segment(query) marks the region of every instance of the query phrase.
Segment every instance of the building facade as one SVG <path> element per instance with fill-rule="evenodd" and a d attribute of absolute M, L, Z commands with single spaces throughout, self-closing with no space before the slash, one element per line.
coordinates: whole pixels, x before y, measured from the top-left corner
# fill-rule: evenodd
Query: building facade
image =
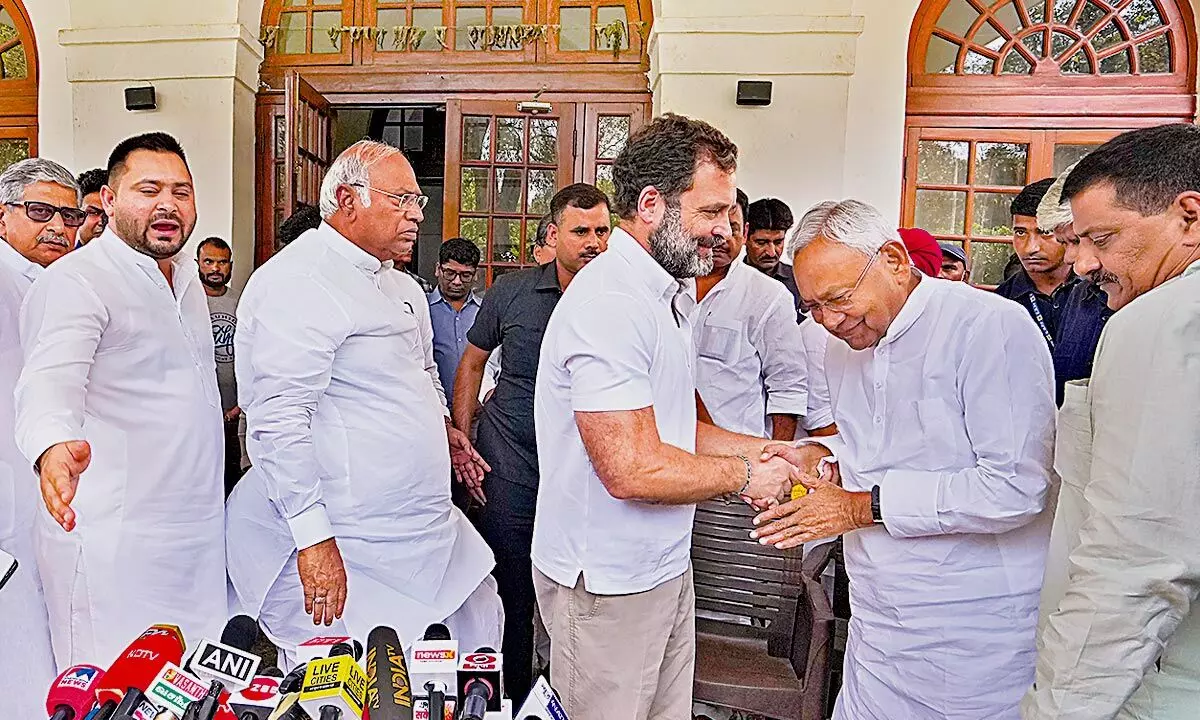
<path fill-rule="evenodd" d="M 853 196 L 872 202 L 903 225 L 917 225 L 969 247 L 976 281 L 994 284 L 1009 255 L 1007 202 L 1025 182 L 1055 174 L 1096 144 L 1127 128 L 1196 119 L 1196 21 L 1188 0 L 714 0 L 0 0 L 0 164 L 34 152 L 79 171 L 102 165 L 115 142 L 133 133 L 159 128 L 177 135 L 189 152 L 200 204 L 197 237 L 219 235 L 232 240 L 238 282 L 274 251 L 274 228 L 300 203 L 313 203 L 321 171 L 341 147 L 368 135 L 407 149 L 431 201 L 423 231 L 418 268 L 428 272 L 439 239 L 462 234 L 483 248 L 488 280 L 530 261 L 531 228 L 556 188 L 577 180 L 604 184 L 623 139 L 655 113 L 673 111 L 704 118 L 726 131 L 743 150 L 738 182 L 752 198 L 777 195 L 800 211 L 816 201 Z M 770 80 L 773 98 L 766 107 L 737 104 L 739 80 Z M 149 84 L 156 90 L 156 109 L 127 111 L 123 90 Z"/>

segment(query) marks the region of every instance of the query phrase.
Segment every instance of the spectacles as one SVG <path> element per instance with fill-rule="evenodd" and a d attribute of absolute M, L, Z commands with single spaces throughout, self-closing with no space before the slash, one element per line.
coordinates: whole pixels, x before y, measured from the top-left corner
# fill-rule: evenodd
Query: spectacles
<path fill-rule="evenodd" d="M 815 313 L 829 311 L 837 313 L 843 313 L 851 308 L 853 303 L 852 296 L 861 285 L 879 253 L 877 250 L 871 256 L 868 262 L 859 276 L 853 287 L 838 297 L 825 302 L 812 302 L 802 301 L 800 307 L 803 312 L 811 315 Z"/>
<path fill-rule="evenodd" d="M 397 201 L 401 210 L 418 209 L 424 209 L 429 201 L 427 196 L 412 193 L 398 194 L 383 190 L 364 184 L 357 184 L 354 186 L 364 188 L 381 194 L 391 198 Z"/>
<path fill-rule="evenodd" d="M 85 210 L 87 217 L 99 217 L 97 228 L 103 231 L 106 227 L 108 222 L 108 216 L 102 209 L 95 206 L 88 206 Z"/>
<path fill-rule="evenodd" d="M 464 271 L 454 271 L 443 268 L 440 271 L 442 276 L 448 280 L 452 280 L 456 278 L 464 282 L 471 282 L 476 276 L 478 270 Z"/>
<path fill-rule="evenodd" d="M 24 208 L 25 213 L 30 220 L 40 223 L 49 222 L 56 213 L 62 216 L 64 226 L 77 228 L 83 225 L 87 216 L 86 212 L 77 208 L 65 207 L 57 207 L 47 203 L 35 201 L 28 201 L 19 203 L 6 203 L 7 205 L 15 207 L 19 206 Z"/>

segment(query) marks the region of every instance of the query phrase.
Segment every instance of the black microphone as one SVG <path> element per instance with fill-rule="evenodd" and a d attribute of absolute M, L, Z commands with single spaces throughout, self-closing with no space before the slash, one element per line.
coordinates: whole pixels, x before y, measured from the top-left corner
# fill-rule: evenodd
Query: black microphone
<path fill-rule="evenodd" d="M 218 680 L 212 680 L 207 696 L 200 700 L 192 703 L 185 712 L 182 720 L 213 720 L 220 706 L 220 698 L 225 689 L 224 684 Z"/>
<path fill-rule="evenodd" d="M 435 623 L 428 626 L 422 639 L 427 641 L 432 640 L 451 640 L 451 635 L 447 626 L 441 623 Z"/>
<path fill-rule="evenodd" d="M 366 650 L 367 704 L 372 720 L 413 720 L 413 696 L 402 646 L 395 630 L 385 626 L 378 626 L 369 632 Z"/>
<path fill-rule="evenodd" d="M 472 680 L 467 682 L 465 696 L 463 700 L 461 720 L 483 720 L 487 712 L 487 706 L 493 695 L 493 688 L 482 680 Z"/>
<path fill-rule="evenodd" d="M 135 720 L 139 718 L 156 716 L 158 710 L 149 701 L 141 690 L 135 687 L 129 687 L 127 691 L 111 716 L 112 720 Z"/>
<path fill-rule="evenodd" d="M 257 622 L 249 616 L 243 614 L 235 616 L 228 621 L 221 635 L 220 642 L 224 644 L 247 652 L 251 652 L 259 637 L 259 627 Z"/>
<path fill-rule="evenodd" d="M 464 656 L 458 671 L 460 694 L 461 720 L 483 720 L 487 712 L 501 710 L 501 658 L 494 648 L 484 646 L 469 655 Z"/>

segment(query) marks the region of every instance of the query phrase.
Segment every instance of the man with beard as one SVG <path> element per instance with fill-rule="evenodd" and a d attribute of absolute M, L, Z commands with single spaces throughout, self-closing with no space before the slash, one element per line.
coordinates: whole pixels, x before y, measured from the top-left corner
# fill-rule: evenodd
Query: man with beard
<path fill-rule="evenodd" d="M 425 203 L 411 165 L 398 149 L 368 139 L 352 145 L 332 163 L 321 185 L 320 202 L 324 223 L 293 241 L 252 276 L 241 297 L 236 345 L 239 397 L 249 423 L 248 442 L 253 466 L 228 499 L 229 584 L 241 610 L 255 617 L 291 664 L 301 643 L 315 635 L 317 624 L 334 627 L 331 633 L 363 637 L 377 624 L 394 627 L 406 644 L 421 636 L 430 623 L 444 622 L 464 647 L 498 646 L 503 611 L 489 574 L 494 562 L 485 542 L 450 500 L 451 462 L 442 407 L 420 352 L 421 336 L 416 315 L 405 306 L 406 297 L 393 280 L 392 260 L 416 238 Z"/>
<path fill-rule="evenodd" d="M 698 304 L 692 314 L 693 338 L 697 353 L 696 377 L 698 410 L 701 419 L 733 432 L 788 441 L 794 440 L 800 419 L 808 414 L 808 377 L 805 349 L 792 298 L 784 286 L 745 264 L 735 262 L 745 242 L 744 232 L 747 198 L 740 189 L 730 215 L 731 235 L 713 249 L 713 271 L 696 279 Z M 820 429 L 806 422 L 805 430 Z"/>
<path fill-rule="evenodd" d="M 232 251 L 228 243 L 218 237 L 209 237 L 202 241 L 196 249 L 201 281 L 206 295 L 211 320 L 218 380 L 225 430 L 224 479 L 227 496 L 241 475 L 242 452 L 239 431 L 241 411 L 238 406 L 234 365 L 234 335 L 236 331 L 236 310 L 240 293 L 230 286 L 232 270 Z"/>
<path fill-rule="evenodd" d="M 48 621 L 33 545 L 33 525 L 41 504 L 29 465 L 14 443 L 13 393 L 23 362 L 19 328 L 19 311 L 30 286 L 47 265 L 71 247 L 76 230 L 85 216 L 78 208 L 79 190 L 69 171 L 57 164 L 45 159 L 28 159 L 9 166 L 0 176 L 0 266 L 0 549 L 17 559 L 18 567 L 0 593 L 0 677 L 5 678 L 6 706 L 13 717 L 36 717 L 44 707 L 44 690 L 56 675 Z"/>
<path fill-rule="evenodd" d="M 551 682 L 562 696 L 566 712 L 577 720 L 620 717 L 631 720 L 690 717 L 695 656 L 695 599 L 690 566 L 690 545 L 695 503 L 723 495 L 768 505 L 790 494 L 792 466 L 776 458 L 760 459 L 768 442 L 697 423 L 690 316 L 694 303 L 690 279 L 712 270 L 712 249 L 730 237 L 729 213 L 736 200 L 737 148 L 725 135 L 703 122 L 668 113 L 633 135 L 614 163 L 614 209 L 621 220 L 605 251 L 574 279 L 559 302 L 545 332 L 536 377 L 534 411 L 540 476 L 531 555 L 538 603 L 551 640 Z"/>
<path fill-rule="evenodd" d="M 223 521 L 221 412 L 209 316 L 195 261 L 181 251 L 196 223 L 193 181 L 182 149 L 174 137 L 152 132 L 123 141 L 112 151 L 101 201 L 111 221 L 101 237 L 50 267 L 32 286 L 22 312 L 21 335 L 26 361 L 15 391 L 17 444 L 40 475 L 42 497 L 49 512 L 40 514 L 35 528 L 38 566 L 44 587 L 55 657 L 59 668 L 81 663 L 106 665 L 135 637 L 156 621 L 180 624 L 187 638 L 216 637 L 227 618 Z"/>
<path fill-rule="evenodd" d="M 833 478 L 802 477 L 807 494 L 756 517 L 752 539 L 782 549 L 842 534 L 852 611 L 846 648 L 844 682 L 833 717 L 839 720 L 1017 720 L 1019 700 L 1031 679 L 1037 607 L 1049 529 L 1049 514 L 1043 512 L 1050 481 L 1054 415 L 1051 359 L 1043 341 L 1022 310 L 1013 303 L 962 284 L 928 278 L 914 267 L 894 225 L 867 204 L 851 200 L 821 203 L 804 216 L 788 244 L 806 310 L 833 335 L 826 351 L 826 370 L 838 436 L 809 439 L 804 448 L 823 448 L 837 464 Z"/>
<path fill-rule="evenodd" d="M 606 249 L 610 230 L 610 204 L 605 194 L 594 186 L 580 183 L 560 190 L 551 201 L 546 245 L 555 247 L 555 261 L 503 276 L 490 289 L 468 334 L 469 342 L 458 370 L 454 408 L 456 426 L 467 432 L 479 406 L 476 400 L 490 353 L 503 350 L 504 360 L 493 396 L 484 405 L 478 428 L 477 446 L 492 470 L 485 476 L 479 498 L 484 503 L 478 525 L 497 558 L 496 578 L 505 609 L 506 623 L 503 646 L 506 686 L 516 705 L 522 702 L 532 683 L 534 592 L 530 556 L 539 474 L 534 421 L 534 387 L 543 333 L 560 298 L 579 272 Z"/>
<path fill-rule="evenodd" d="M 97 168 L 81 173 L 76 180 L 82 194 L 81 208 L 87 213 L 86 221 L 78 230 L 76 239 L 77 243 L 76 247 L 84 246 L 103 232 L 108 222 L 108 217 L 103 208 L 100 196 L 101 190 L 107 180 L 107 172 L 101 168 Z"/>
<path fill-rule="evenodd" d="M 1067 562 L 1047 568 L 1046 586 L 1057 590 L 1040 634 L 1036 678 L 1023 706 L 1026 720 L 1058 718 L 1181 720 L 1195 718 L 1200 688 L 1200 552 L 1200 493 L 1196 492 L 1200 469 L 1200 235 L 1200 128 L 1182 123 L 1121 134 L 1080 161 L 1065 182 L 1061 197 L 1070 203 L 1075 272 L 1100 286 L 1114 312 L 1099 343 L 1090 381 L 1069 382 L 1060 416 L 1056 462 L 1063 481 L 1058 514 L 1074 514 L 1073 532 L 1058 533 L 1065 526 L 1056 515 L 1051 557 L 1066 555 Z"/>

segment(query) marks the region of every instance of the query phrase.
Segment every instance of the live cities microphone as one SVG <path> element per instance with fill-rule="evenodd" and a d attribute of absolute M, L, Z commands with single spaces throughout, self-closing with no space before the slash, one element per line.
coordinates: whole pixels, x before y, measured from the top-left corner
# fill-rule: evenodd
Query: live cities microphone
<path fill-rule="evenodd" d="M 516 720 L 569 720 L 559 699 L 544 676 L 539 676 L 537 681 L 532 688 L 528 697 L 515 716 Z"/>
<path fill-rule="evenodd" d="M 192 654 L 185 668 L 207 683 L 218 680 L 232 692 L 248 687 L 253 678 L 262 659 L 249 651 L 257 639 L 258 631 L 257 621 L 245 615 L 237 615 L 227 623 L 220 643 L 205 638 Z"/>
<path fill-rule="evenodd" d="M 367 706 L 371 720 L 413 720 L 413 695 L 402 646 L 395 630 L 385 626 L 378 626 L 369 633 L 366 646 Z"/>
<path fill-rule="evenodd" d="M 77 665 L 69 668 L 59 675 L 49 690 L 46 703 L 46 708 L 51 720 L 73 720 L 82 719 L 95 704 L 95 691 L 104 674 L 101 669 L 90 665 Z"/>
<path fill-rule="evenodd" d="M 365 673 L 351 656 L 341 655 L 309 662 L 299 698 L 300 706 L 312 717 L 321 720 L 337 720 L 342 717 L 351 720 L 361 720 L 365 707 L 367 680 Z"/>
<path fill-rule="evenodd" d="M 185 643 L 181 630 L 174 625 L 153 625 L 132 642 L 112 665 L 96 687 L 96 698 L 100 711 L 95 717 L 99 720 L 112 717 L 117 707 L 130 688 L 141 690 L 149 686 L 161 669 L 168 663 L 181 663 Z"/>
<path fill-rule="evenodd" d="M 481 647 L 475 652 L 463 657 L 458 670 L 459 706 L 463 709 L 460 716 L 462 720 L 483 720 L 486 713 L 490 711 L 498 711 L 502 710 L 501 655 L 489 647 Z"/>
<path fill-rule="evenodd" d="M 305 658 L 284 677 L 280 684 L 279 694 L 291 694 L 300 692 L 301 687 L 307 668 L 308 662 L 314 659 L 327 657 L 350 656 L 357 660 L 361 658 L 362 644 L 347 638 L 315 638 L 301 645 L 310 648 L 304 653 Z M 326 649 L 328 653 L 315 656 L 308 656 L 306 652 L 310 652 L 316 647 Z M 334 642 L 324 642 L 329 640 Z"/>

